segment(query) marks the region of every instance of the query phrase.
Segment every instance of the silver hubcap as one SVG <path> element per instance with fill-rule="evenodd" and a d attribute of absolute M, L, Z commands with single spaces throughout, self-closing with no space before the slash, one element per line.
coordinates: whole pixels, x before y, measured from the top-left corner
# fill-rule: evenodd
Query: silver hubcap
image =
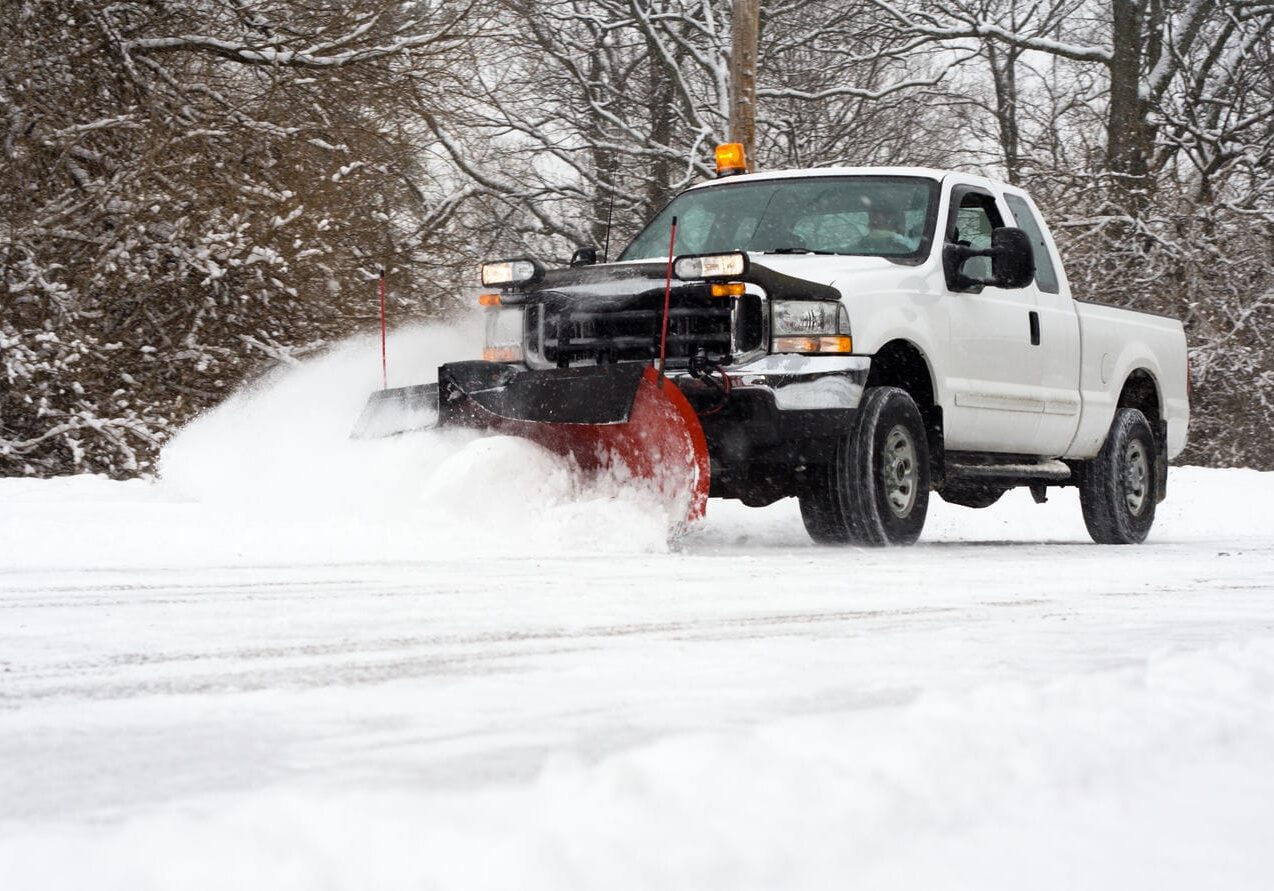
<path fill-rule="evenodd" d="M 1139 516 L 1144 508 L 1149 492 L 1149 461 L 1144 445 L 1138 440 L 1132 440 L 1126 447 L 1124 465 L 1124 489 L 1127 508 L 1133 516 Z"/>
<path fill-rule="evenodd" d="M 908 431 L 900 425 L 892 428 L 887 436 L 881 463 L 881 471 L 885 496 L 891 512 L 900 519 L 909 515 L 916 501 L 918 482 L 915 445 Z"/>

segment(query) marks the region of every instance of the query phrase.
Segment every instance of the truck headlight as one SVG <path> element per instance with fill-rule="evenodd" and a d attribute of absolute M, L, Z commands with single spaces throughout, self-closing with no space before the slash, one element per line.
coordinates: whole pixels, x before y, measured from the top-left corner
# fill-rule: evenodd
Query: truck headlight
<path fill-rule="evenodd" d="M 722 254 L 684 256 L 674 259 L 674 273 L 678 279 L 687 280 L 726 278 L 736 278 L 745 274 L 749 265 L 747 255 L 741 252 L 733 252 Z"/>
<path fill-rule="evenodd" d="M 534 260 L 527 258 L 485 262 L 480 267 L 481 282 L 484 286 L 501 285 L 519 285 L 538 280 L 543 275 L 543 268 Z"/>
<path fill-rule="evenodd" d="M 851 353 L 853 348 L 847 311 L 841 303 L 827 301 L 798 300 L 775 300 L 772 305 L 771 327 L 772 351 L 778 353 Z"/>
<path fill-rule="evenodd" d="M 521 362 L 523 357 L 524 310 L 520 308 L 510 308 L 495 306 L 485 310 L 485 341 L 482 358 L 487 361 L 506 363 Z"/>

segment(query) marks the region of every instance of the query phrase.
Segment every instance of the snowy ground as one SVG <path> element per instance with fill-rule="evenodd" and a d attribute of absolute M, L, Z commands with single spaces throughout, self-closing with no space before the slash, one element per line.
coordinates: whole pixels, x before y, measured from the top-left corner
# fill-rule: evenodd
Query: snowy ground
<path fill-rule="evenodd" d="M 614 483 L 582 484 L 559 462 L 518 441 L 426 436 L 353 444 L 342 436 L 374 374 L 356 347 L 267 383 L 192 426 L 166 453 L 162 483 L 0 480 L 0 889 L 315 888 L 1269 888 L 1274 857 L 1274 474 L 1176 469 L 1151 542 L 1133 550 L 1089 545 L 1071 492 L 1038 507 L 1022 492 L 983 512 L 934 504 L 923 543 L 906 551 L 833 550 L 808 545 L 792 502 L 759 511 L 713 501 L 708 520 L 669 550 L 660 511 Z M 420 365 L 446 358 L 453 339 L 418 333 Z"/>

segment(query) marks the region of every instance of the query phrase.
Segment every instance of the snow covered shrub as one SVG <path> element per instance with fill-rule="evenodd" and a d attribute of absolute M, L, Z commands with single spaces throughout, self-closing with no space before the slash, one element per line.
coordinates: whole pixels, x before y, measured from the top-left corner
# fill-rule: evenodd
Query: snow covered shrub
<path fill-rule="evenodd" d="M 173 429 L 261 368 L 375 322 L 374 270 L 389 267 L 392 305 L 397 315 L 439 313 L 451 301 L 447 269 L 421 270 L 420 256 L 436 244 L 451 205 L 434 203 L 420 182 L 411 141 L 396 121 L 406 106 L 428 101 L 433 71 L 459 45 L 450 14 L 431 5 L 359 0 L 338 4 L 206 3 L 199 0 L 103 4 L 88 0 L 33 0 L 8 6 L 0 26 L 0 151 L 0 268 L 5 292 L 0 314 L 0 475 L 92 471 L 124 476 L 148 469 L 158 443 Z"/>

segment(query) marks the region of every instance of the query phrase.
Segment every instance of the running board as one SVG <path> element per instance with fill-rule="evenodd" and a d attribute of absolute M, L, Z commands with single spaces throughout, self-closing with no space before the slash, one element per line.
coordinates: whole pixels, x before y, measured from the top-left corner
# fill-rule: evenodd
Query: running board
<path fill-rule="evenodd" d="M 971 464 L 946 463 L 945 470 L 947 477 L 972 480 L 1005 481 L 1020 481 L 1025 480 L 1059 482 L 1069 480 L 1072 474 L 1069 465 L 1059 460 L 1051 460 L 1034 463 Z"/>

